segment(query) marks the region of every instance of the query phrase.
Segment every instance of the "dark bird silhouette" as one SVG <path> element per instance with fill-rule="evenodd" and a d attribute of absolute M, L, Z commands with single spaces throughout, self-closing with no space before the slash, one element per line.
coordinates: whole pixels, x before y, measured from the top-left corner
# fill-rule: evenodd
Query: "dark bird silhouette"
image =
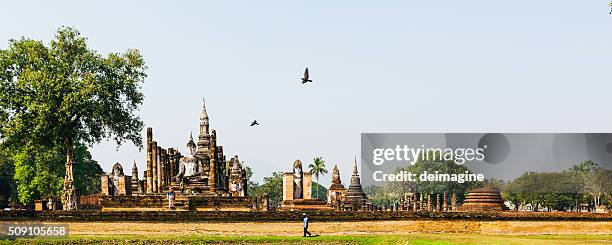
<path fill-rule="evenodd" d="M 258 125 L 260 124 L 256 121 L 258 120 L 254 120 L 250 125 L 251 127 L 257 125 Z"/>
<path fill-rule="evenodd" d="M 312 82 L 313 81 L 309 79 L 309 73 L 308 68 L 306 68 L 304 73 L 304 77 L 302 79 L 301 77 L 302 83 L 303 84 L 304 84 L 308 82 Z"/>

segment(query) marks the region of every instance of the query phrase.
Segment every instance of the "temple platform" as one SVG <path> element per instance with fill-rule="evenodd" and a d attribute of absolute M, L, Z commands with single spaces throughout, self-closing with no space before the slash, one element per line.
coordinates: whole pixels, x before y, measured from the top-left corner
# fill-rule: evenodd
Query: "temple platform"
<path fill-rule="evenodd" d="M 292 200 L 286 200 L 281 203 L 280 211 L 286 211 L 307 210 L 334 210 L 334 208 L 330 206 L 328 206 L 326 202 L 318 199 L 296 199 Z"/>
<path fill-rule="evenodd" d="M 209 195 L 182 195 L 180 194 L 176 196 L 173 211 L 254 211 L 254 204 L 251 198 L 243 197 L 217 196 L 213 194 Z M 140 196 L 100 196 L 101 209 L 103 212 L 116 211 L 168 211 L 168 198 L 164 195 L 144 195 Z"/>

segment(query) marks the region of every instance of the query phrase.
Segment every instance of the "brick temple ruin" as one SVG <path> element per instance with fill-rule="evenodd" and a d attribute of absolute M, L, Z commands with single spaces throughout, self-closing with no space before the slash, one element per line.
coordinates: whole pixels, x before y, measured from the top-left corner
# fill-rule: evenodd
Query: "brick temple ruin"
<path fill-rule="evenodd" d="M 116 163 L 110 174 L 101 176 L 101 184 L 102 190 L 99 201 L 103 211 L 152 210 L 166 210 L 168 202 L 166 195 L 171 188 L 176 193 L 175 206 L 177 210 L 239 210 L 243 211 L 256 209 L 258 205 L 254 205 L 252 199 L 248 197 L 246 172 L 237 155 L 227 161 L 223 151 L 223 146 L 218 145 L 216 131 L 210 130 L 209 117 L 204 103 L 200 116 L 199 132 L 197 145 L 191 135 L 186 145 L 188 150 L 186 155 L 182 155 L 177 148 L 164 148 L 153 139 L 153 128 L 147 128 L 146 155 L 146 169 L 143 174 L 144 178 L 139 181 L 137 163 L 133 163 L 131 176 L 125 175 L 121 164 Z"/>
<path fill-rule="evenodd" d="M 280 210 L 329 210 L 346 211 L 371 210 L 372 206 L 362 188 L 359 175 L 357 171 L 357 163 L 355 158 L 353 173 L 351 177 L 351 183 L 347 189 L 341 184 L 339 169 L 335 165 L 332 174 L 332 181 L 331 185 L 328 189 L 327 202 L 316 198 L 312 198 L 312 174 L 308 172 L 304 172 L 302 168 L 302 163 L 299 159 L 294 162 L 292 172 L 285 172 L 283 175 L 283 200 L 281 204 Z"/>
<path fill-rule="evenodd" d="M 215 211 L 260 211 L 269 210 L 267 200 L 265 196 L 260 199 L 248 196 L 246 172 L 237 155 L 227 160 L 222 147 L 218 145 L 216 131 L 210 129 L 208 113 L 204 104 L 200 113 L 199 132 L 196 143 L 191 134 L 186 145 L 187 150 L 184 155 L 176 148 L 164 148 L 154 140 L 152 128 L 147 128 L 146 143 L 146 168 L 143 179 L 139 179 L 138 166 L 134 160 L 131 175 L 125 175 L 122 164 L 116 163 L 109 174 L 101 176 L 101 195 L 81 197 L 80 203 L 81 207 L 90 206 L 103 211 L 155 211 L 168 210 L 168 200 L 165 194 L 172 188 L 176 194 L 175 204 L 176 210 Z M 323 211 L 386 211 L 439 212 L 460 211 L 507 210 L 497 190 L 485 189 L 472 190 L 466 197 L 466 202 L 459 208 L 457 193 L 430 193 L 408 192 L 403 194 L 399 201 L 389 205 L 374 206 L 363 191 L 356 158 L 348 188 L 342 184 L 339 169 L 335 165 L 332 171 L 332 180 L 327 193 L 327 201 L 312 197 L 312 174 L 304 172 L 301 160 L 294 161 L 292 171 L 283 173 L 283 199 L 276 211 L 314 210 Z M 39 206 L 44 209 L 44 199 Z"/>

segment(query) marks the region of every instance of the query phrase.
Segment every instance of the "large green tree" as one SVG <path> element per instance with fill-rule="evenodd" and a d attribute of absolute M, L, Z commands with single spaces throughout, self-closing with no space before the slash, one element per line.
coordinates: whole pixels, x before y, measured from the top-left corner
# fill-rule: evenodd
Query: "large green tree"
<path fill-rule="evenodd" d="M 134 113 L 142 103 L 144 96 L 140 89 L 145 77 L 146 66 L 143 58 L 138 50 L 128 50 L 122 53 L 112 53 L 104 56 L 88 47 L 86 38 L 73 28 L 62 27 L 57 32 L 54 39 L 47 45 L 40 41 L 25 38 L 9 40 L 9 48 L 0 51 L 0 135 L 8 145 L 37 145 L 51 147 L 62 144 L 65 155 L 65 174 L 63 183 L 62 200 L 67 211 L 77 209 L 77 197 L 74 174 L 74 147 L 79 144 L 92 145 L 105 139 L 112 138 L 119 145 L 128 140 L 141 147 L 143 122 Z"/>
<path fill-rule="evenodd" d="M 281 172 L 273 172 L 271 177 L 264 177 L 262 184 L 255 188 L 254 192 L 254 196 L 259 197 L 263 197 L 261 196 L 267 195 L 269 199 L 269 205 L 273 207 L 277 206 L 281 203 L 282 199 L 283 189 L 283 179 L 282 181 L 283 173 Z"/>
<path fill-rule="evenodd" d="M 250 195 L 256 195 L 256 190 L 259 186 L 259 183 L 254 180 L 253 177 L 254 172 L 250 166 L 246 165 L 243 162 L 244 169 L 246 173 L 247 183 L 247 194 Z"/>
<path fill-rule="evenodd" d="M 12 159 L 8 153 L 4 148 L 2 144 L 0 144 L 0 208 L 4 208 L 10 204 L 8 203 L 15 201 L 16 197 L 13 184 L 14 168 L 14 164 Z"/>
<path fill-rule="evenodd" d="M 593 209 L 602 204 L 609 206 L 612 198 L 612 170 L 602 168 L 596 163 L 592 161 L 586 161 L 575 165 L 568 170 L 571 176 L 581 182 L 581 190 L 583 194 L 587 195 L 592 202 L 591 205 Z"/>

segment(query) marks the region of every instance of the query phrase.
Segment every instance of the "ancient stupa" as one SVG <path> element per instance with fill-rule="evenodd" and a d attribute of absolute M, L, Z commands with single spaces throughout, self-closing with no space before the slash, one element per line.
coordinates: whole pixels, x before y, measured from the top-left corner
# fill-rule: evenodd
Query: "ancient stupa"
<path fill-rule="evenodd" d="M 348 190 L 346 194 L 346 201 L 347 201 L 355 205 L 360 206 L 364 204 L 367 200 L 366 194 L 363 191 L 362 187 L 360 183 L 360 177 L 358 173 L 357 166 L 356 157 L 355 160 L 353 172 Z"/>
<path fill-rule="evenodd" d="M 474 189 L 469 191 L 463 203 L 458 210 L 465 211 L 501 211 L 508 210 L 508 207 L 504 203 L 501 197 L 499 189 L 492 187 L 486 187 Z"/>
<path fill-rule="evenodd" d="M 327 197 L 327 201 L 329 205 L 334 205 L 340 202 L 344 201 L 344 199 L 346 195 L 347 190 L 341 182 L 339 170 L 338 171 L 337 165 L 335 165 L 332 172 L 332 182 L 329 188 L 328 187 Z"/>

